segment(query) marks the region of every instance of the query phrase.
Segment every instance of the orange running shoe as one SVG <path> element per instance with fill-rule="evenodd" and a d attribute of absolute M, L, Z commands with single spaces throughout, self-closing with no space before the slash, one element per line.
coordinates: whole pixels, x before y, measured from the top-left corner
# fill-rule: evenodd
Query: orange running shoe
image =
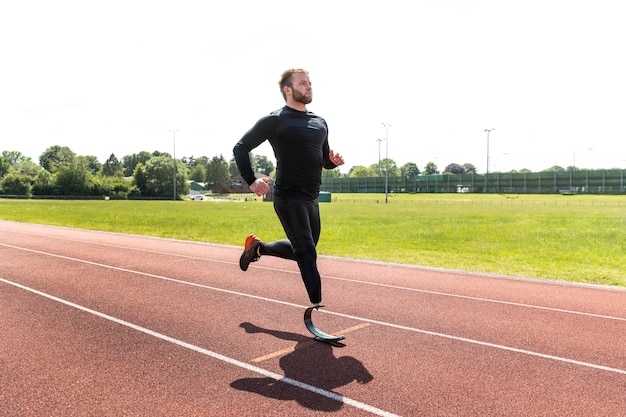
<path fill-rule="evenodd" d="M 247 271 L 250 263 L 254 262 L 259 260 L 260 256 L 258 253 L 258 249 L 262 242 L 261 240 L 257 238 L 255 234 L 251 234 L 246 238 L 244 246 L 244 250 L 240 258 L 239 264 L 242 271 Z"/>

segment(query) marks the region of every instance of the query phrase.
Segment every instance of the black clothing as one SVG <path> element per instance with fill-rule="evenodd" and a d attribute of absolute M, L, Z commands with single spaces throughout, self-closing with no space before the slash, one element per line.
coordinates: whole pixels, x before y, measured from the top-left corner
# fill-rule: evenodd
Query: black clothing
<path fill-rule="evenodd" d="M 256 180 L 249 159 L 249 152 L 267 140 L 272 144 L 277 165 L 274 195 L 286 198 L 293 198 L 311 200 L 318 198 L 321 182 L 321 168 L 332 169 L 336 167 L 329 159 L 328 128 L 324 119 L 309 111 L 300 111 L 284 106 L 259 120 L 242 138 L 235 146 L 233 150 L 235 159 L 240 172 L 245 181 L 250 185 Z"/>
<path fill-rule="evenodd" d="M 233 150 L 237 165 L 242 176 L 249 186 L 256 181 L 250 162 L 249 153 L 267 139 L 272 146 L 277 163 L 276 178 L 274 186 L 274 208 L 289 240 L 262 243 L 259 248 L 259 254 L 279 257 L 297 261 L 310 301 L 314 304 L 321 302 L 321 282 L 317 264 L 316 246 L 319 239 L 321 227 L 318 202 L 322 168 L 332 169 L 337 166 L 329 159 L 328 128 L 324 119 L 308 111 L 300 111 L 286 106 L 260 119 L 243 137 L 235 146 Z"/>
<path fill-rule="evenodd" d="M 314 304 L 321 302 L 321 281 L 316 262 L 317 258 L 316 247 L 320 236 L 321 226 L 319 211 L 318 200 L 306 201 L 287 199 L 275 196 L 274 203 L 274 208 L 279 218 L 289 240 L 281 240 L 274 242 L 261 244 L 260 255 L 269 255 L 297 261 L 306 290 L 310 300 Z"/>

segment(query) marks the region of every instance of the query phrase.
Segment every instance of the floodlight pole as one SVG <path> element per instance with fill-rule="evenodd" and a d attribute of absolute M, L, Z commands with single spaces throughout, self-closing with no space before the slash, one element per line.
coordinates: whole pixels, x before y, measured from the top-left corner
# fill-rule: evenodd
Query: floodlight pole
<path fill-rule="evenodd" d="M 486 174 L 489 174 L 489 133 L 494 130 L 496 130 L 493 128 L 491 129 L 486 129 L 483 131 L 487 132 L 487 163 Z"/>
<path fill-rule="evenodd" d="M 175 129 L 170 129 L 170 130 L 173 134 L 173 162 L 174 168 L 173 189 L 173 200 L 176 201 L 177 199 L 176 187 L 177 177 L 177 172 L 175 151 L 176 147 L 176 134 L 177 130 Z"/>
<path fill-rule="evenodd" d="M 389 140 L 388 139 L 388 131 L 390 126 L 391 128 L 391 124 L 387 123 L 383 123 L 384 128 L 385 126 L 386 132 L 385 138 L 386 144 L 386 167 L 385 188 L 385 202 L 387 205 L 388 201 L 388 190 L 389 168 L 388 147 Z"/>
<path fill-rule="evenodd" d="M 378 143 L 378 165 L 378 174 L 380 178 L 381 172 L 381 142 L 385 140 L 386 139 L 376 139 L 376 140 Z"/>

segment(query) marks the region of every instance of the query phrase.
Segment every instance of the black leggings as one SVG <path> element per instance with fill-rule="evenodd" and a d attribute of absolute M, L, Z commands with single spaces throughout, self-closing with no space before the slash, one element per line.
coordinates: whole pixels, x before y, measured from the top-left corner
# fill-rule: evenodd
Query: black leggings
<path fill-rule="evenodd" d="M 300 270 L 302 278 L 310 300 L 313 304 L 321 302 L 321 281 L 316 262 L 317 258 L 316 246 L 320 237 L 321 225 L 319 211 L 318 200 L 306 201 L 278 198 L 274 197 L 274 209 L 280 220 L 288 239 L 264 243 L 260 246 L 260 254 L 273 256 L 296 261 Z"/>

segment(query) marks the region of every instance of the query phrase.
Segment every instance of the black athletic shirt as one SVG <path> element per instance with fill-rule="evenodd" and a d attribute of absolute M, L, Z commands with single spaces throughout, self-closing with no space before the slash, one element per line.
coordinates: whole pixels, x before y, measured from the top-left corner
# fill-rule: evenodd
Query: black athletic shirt
<path fill-rule="evenodd" d="M 328 128 L 324 119 L 309 111 L 300 111 L 284 106 L 259 120 L 242 138 L 235 146 L 233 150 L 235 159 L 240 172 L 245 181 L 250 185 L 256 180 L 250 163 L 249 152 L 267 140 L 272 144 L 277 165 L 274 194 L 280 197 L 313 200 L 318 198 L 321 182 L 321 168 L 333 169 L 337 166 L 329 160 Z"/>

